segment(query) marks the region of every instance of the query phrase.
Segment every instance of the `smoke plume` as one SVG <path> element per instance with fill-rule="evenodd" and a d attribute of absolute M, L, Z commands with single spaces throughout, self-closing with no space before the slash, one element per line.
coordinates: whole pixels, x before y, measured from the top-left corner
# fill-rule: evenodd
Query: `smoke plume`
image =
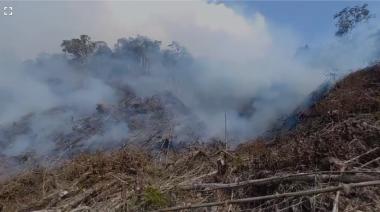
<path fill-rule="evenodd" d="M 333 72 L 342 76 L 350 71 L 364 66 L 376 60 L 379 52 L 377 31 L 360 28 L 347 38 L 332 38 L 322 45 L 299 49 L 302 45 L 289 30 L 269 24 L 261 13 L 257 13 L 250 19 L 246 19 L 222 4 L 208 4 L 204 2 L 168 3 L 153 4 L 130 2 L 90 3 L 93 10 L 106 10 L 93 20 L 82 19 L 83 14 L 71 3 L 61 3 L 61 9 L 73 15 L 63 21 L 61 12 L 57 11 L 49 23 L 59 27 L 61 32 L 42 39 L 33 35 L 33 30 L 19 42 L 27 48 L 25 52 L 12 49 L 13 54 L 2 53 L 0 58 L 0 124 L 3 128 L 0 132 L 0 154 L 13 157 L 30 152 L 42 156 L 59 150 L 61 146 L 73 145 L 79 149 L 96 150 L 119 146 L 137 137 L 153 132 L 165 125 L 175 141 L 190 142 L 196 138 L 206 141 L 210 138 L 223 138 L 226 130 L 231 141 L 239 142 L 262 135 L 282 117 L 290 113 L 315 89 L 326 80 L 326 75 Z M 82 62 L 67 54 L 60 53 L 58 49 L 61 40 L 77 37 L 82 34 L 88 34 L 101 45 Z M 23 14 L 10 22 L 19 21 L 20 26 L 28 26 L 28 21 L 47 22 L 39 14 L 29 20 Z M 43 53 L 31 60 L 23 60 L 38 51 L 46 51 L 47 48 L 56 53 Z M 2 52 L 11 48 L 4 41 L 0 41 Z M 43 34 L 49 28 L 38 24 L 38 31 Z M 7 42 L 16 42 L 15 38 L 6 32 Z M 17 26 L 11 25 L 9 30 L 18 31 Z M 69 23 L 72 18 L 75 26 L 68 26 L 65 22 Z M 46 8 L 52 8 L 54 3 L 47 3 Z M 53 40 L 57 47 L 50 47 Z M 225 114 L 227 118 L 227 130 L 225 126 Z M 107 13 L 112 17 L 103 18 Z M 80 144 L 73 141 L 82 140 Z M 128 99 L 133 97 L 132 103 Z"/>

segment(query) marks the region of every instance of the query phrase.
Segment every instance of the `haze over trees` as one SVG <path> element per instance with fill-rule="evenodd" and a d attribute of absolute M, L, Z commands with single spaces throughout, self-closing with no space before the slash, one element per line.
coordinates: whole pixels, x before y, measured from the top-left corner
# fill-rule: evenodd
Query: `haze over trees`
<path fill-rule="evenodd" d="M 339 12 L 334 15 L 334 19 L 338 20 L 335 24 L 338 29 L 337 30 L 335 34 L 336 36 L 341 37 L 352 31 L 359 23 L 366 22 L 371 18 L 375 17 L 374 16 L 369 10 L 368 8 L 368 4 L 364 4 L 360 6 L 358 5 L 357 5 L 353 7 L 347 7 L 343 9 Z"/>
<path fill-rule="evenodd" d="M 95 43 L 91 41 L 91 38 L 87 35 L 81 35 L 79 39 L 75 38 L 70 40 L 63 40 L 62 45 L 61 43 L 62 51 L 66 53 L 67 53 L 73 57 L 75 59 L 82 60 L 94 52 L 95 47 Z"/>
<path fill-rule="evenodd" d="M 69 56 L 71 60 L 81 62 L 93 56 L 99 56 L 108 57 L 108 59 L 122 60 L 128 63 L 130 67 L 138 68 L 144 72 L 148 73 L 153 62 L 159 62 L 165 66 L 174 66 L 181 62 L 190 61 L 191 57 L 190 53 L 186 49 L 178 43 L 173 41 L 164 48 L 162 48 L 162 42 L 157 40 L 153 40 L 144 36 L 139 35 L 135 37 L 121 38 L 117 40 L 117 41 L 113 50 L 103 41 L 92 41 L 90 36 L 86 35 L 82 35 L 78 38 L 74 38 L 69 40 L 63 40 L 61 46 L 63 52 Z"/>

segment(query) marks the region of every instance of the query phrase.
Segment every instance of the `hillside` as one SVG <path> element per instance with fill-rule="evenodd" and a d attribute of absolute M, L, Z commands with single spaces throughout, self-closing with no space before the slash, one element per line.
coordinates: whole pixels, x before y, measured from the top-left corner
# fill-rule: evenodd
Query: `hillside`
<path fill-rule="evenodd" d="M 5 126 L 0 126 L 0 148 L 4 151 L 0 151 L 0 157 L 3 161 L 0 165 L 0 179 L 8 177 L 12 173 L 17 173 L 21 170 L 37 166 L 53 166 L 63 160 L 70 159 L 79 153 L 92 153 L 99 149 L 103 151 L 117 149 L 125 144 L 134 145 L 147 150 L 154 150 L 161 145 L 161 141 L 171 136 L 174 118 L 186 117 L 190 112 L 177 98 L 168 93 L 164 93 L 150 97 L 139 97 L 135 95 L 127 88 L 121 88 L 120 101 L 115 104 L 97 104 L 95 112 L 84 116 L 76 116 L 73 108 L 67 107 L 55 108 L 39 113 L 28 114 L 17 121 Z M 192 135 L 192 130 L 184 130 L 180 138 L 176 138 L 176 144 L 181 145 L 182 140 Z M 24 152 L 21 138 L 27 138 L 36 147 L 28 147 Z M 194 128 L 200 134 L 203 130 Z M 195 119 L 191 121 L 196 123 Z"/>
<path fill-rule="evenodd" d="M 296 115 L 299 122 L 291 131 L 274 136 L 269 140 L 259 138 L 240 145 L 235 149 L 226 151 L 223 142 L 195 143 L 184 148 L 172 148 L 163 142 L 158 152 L 147 151 L 130 144 L 121 149 L 110 152 L 84 153 L 56 167 L 42 167 L 23 172 L 0 184 L 0 211 L 34 211 L 38 210 L 65 211 L 125 211 L 184 210 L 191 208 L 195 211 L 201 211 L 205 208 L 216 211 L 331 211 L 335 205 L 342 211 L 380 211 L 380 189 L 374 185 L 380 185 L 380 66 L 374 66 L 353 73 L 336 83 L 322 99 Z"/>

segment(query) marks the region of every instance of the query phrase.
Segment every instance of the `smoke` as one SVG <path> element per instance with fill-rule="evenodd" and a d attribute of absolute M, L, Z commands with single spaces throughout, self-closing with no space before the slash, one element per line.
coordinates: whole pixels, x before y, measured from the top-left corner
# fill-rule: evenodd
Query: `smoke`
<path fill-rule="evenodd" d="M 299 52 L 298 59 L 302 62 L 306 63 L 308 66 L 317 67 L 323 70 L 327 73 L 334 73 L 341 77 L 350 72 L 365 67 L 379 60 L 379 26 L 372 24 L 357 27 L 353 32 L 343 37 L 334 37 L 328 40 L 323 44 L 319 46 L 310 47 Z"/>
<path fill-rule="evenodd" d="M 16 66 L 3 66 L 0 90 L 2 103 L 0 113 L 0 124 L 2 128 L 0 132 L 0 145 L 2 149 L 1 153 L 8 156 L 16 156 L 24 154 L 34 154 L 38 157 L 49 155 L 61 146 L 66 146 L 62 143 L 69 139 L 63 139 L 62 136 L 73 134 L 75 130 L 72 128 L 77 120 L 90 116 L 96 112 L 96 106 L 98 103 L 105 102 L 115 103 L 117 98 L 115 90 L 103 81 L 85 73 L 83 70 L 79 70 L 68 63 L 67 59 L 61 55 L 46 55 L 38 58 L 34 61 L 28 61 Z M 107 128 L 111 128 L 112 123 L 100 122 Z M 97 140 L 93 138 L 93 142 L 92 146 L 96 146 Z M 83 136 L 83 140 L 88 139 Z"/>
<path fill-rule="evenodd" d="M 31 151 L 40 156 L 56 151 L 63 141 L 81 140 L 80 148 L 95 150 L 121 145 L 128 140 L 132 132 L 130 120 L 141 119 L 141 125 L 149 125 L 151 119 L 158 120 L 161 116 L 160 110 L 148 108 L 137 112 L 133 108 L 117 109 L 118 115 L 109 118 L 96 111 L 96 104 L 119 105 L 125 96 L 120 95 L 120 87 L 129 87 L 138 98 L 147 99 L 158 95 L 174 126 L 173 132 L 179 141 L 192 141 L 187 132 L 200 136 L 205 140 L 212 137 L 223 138 L 225 129 L 225 113 L 227 118 L 227 129 L 229 138 L 238 142 L 261 135 L 278 121 L 279 117 L 288 114 L 325 80 L 328 72 L 337 71 L 343 75 L 349 70 L 364 66 L 373 61 L 377 52 L 377 38 L 372 31 L 360 29 L 349 38 L 342 39 L 332 38 L 322 45 L 310 48 L 301 52 L 297 51 L 302 45 L 294 34 L 286 28 L 270 24 L 262 14 L 258 13 L 248 20 L 222 4 L 209 4 L 205 2 L 159 3 L 114 2 L 110 3 L 85 3 L 100 14 L 92 20 L 85 19 L 82 9 L 75 8 L 75 3 L 58 3 L 44 2 L 50 13 L 55 13 L 45 27 L 38 23 L 46 23 L 46 18 L 40 15 L 28 19 L 22 14 L 15 18 L 5 35 L 9 40 L 0 42 L 2 51 L 11 48 L 4 42 L 13 42 L 26 47 L 26 52 L 13 49 L 13 53 L 0 58 L 0 125 L 8 129 L 1 131 L 0 139 L 1 154 L 14 157 Z M 94 40 L 105 40 L 109 46 L 89 57 L 83 65 L 57 52 L 61 40 L 76 37 L 81 34 L 93 35 Z M 26 27 L 31 20 L 34 27 L 25 39 L 10 36 L 9 31 L 15 32 L 21 27 Z M 49 49 L 57 54 L 44 54 L 26 62 L 19 62 L 28 56 L 25 52 L 32 54 Z M 153 47 L 144 49 L 144 58 L 134 48 L 135 42 L 145 42 Z M 60 31 L 42 39 L 34 33 L 44 34 L 57 27 Z M 145 37 L 135 35 L 140 34 L 162 41 L 160 45 Z M 168 45 L 173 40 L 181 45 Z M 26 8 L 35 9 L 20 5 L 20 11 Z M 60 5 L 59 10 L 54 9 L 54 4 Z M 57 47 L 50 47 L 53 40 Z M 70 13 L 63 19 L 61 14 Z M 20 127 L 19 121 L 27 123 Z M 76 123 L 81 123 L 81 127 L 75 127 Z"/>
<path fill-rule="evenodd" d="M 102 147 L 106 149 L 110 147 L 119 145 L 121 140 L 122 140 L 127 138 L 129 129 L 126 123 L 117 123 L 113 124 L 109 124 L 101 133 L 98 133 L 92 136 L 87 140 L 83 143 L 86 145 L 90 148 L 96 150 L 101 149 Z"/>

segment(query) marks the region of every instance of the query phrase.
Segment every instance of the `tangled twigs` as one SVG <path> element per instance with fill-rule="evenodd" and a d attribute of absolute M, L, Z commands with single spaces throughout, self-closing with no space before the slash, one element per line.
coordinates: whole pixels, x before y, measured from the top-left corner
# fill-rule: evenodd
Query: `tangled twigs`
<path fill-rule="evenodd" d="M 362 187 L 375 186 L 380 185 L 380 179 L 375 181 L 369 181 L 357 183 L 353 183 L 349 184 L 330 187 L 320 189 L 300 191 L 298 192 L 292 192 L 288 193 L 278 194 L 263 196 L 254 197 L 239 199 L 229 200 L 217 202 L 213 202 L 201 204 L 196 204 L 184 206 L 180 206 L 168 208 L 161 209 L 157 211 L 177 211 L 187 209 L 191 209 L 205 207 L 217 206 L 221 205 L 236 204 L 259 201 L 264 200 L 275 199 L 289 197 L 306 196 L 324 193 L 339 191 L 344 190 L 348 187 L 349 188 L 357 188 Z"/>
<path fill-rule="evenodd" d="M 376 151 L 380 148 L 379 147 L 375 147 L 377 148 L 374 148 L 366 152 L 351 159 L 344 162 L 344 164 L 348 164 L 360 158 L 361 158 L 361 157 Z"/>
<path fill-rule="evenodd" d="M 343 162 L 342 166 L 340 170 L 341 173 L 344 172 L 347 167 L 348 164 L 362 157 L 363 156 L 367 155 L 378 150 L 379 148 L 377 147 L 375 148 L 370 150 L 366 152 L 351 159 L 344 162 Z M 339 208 L 338 210 L 339 203 L 340 191 L 338 191 L 337 190 L 336 195 L 334 202 L 333 209 L 332 211 L 334 212 L 338 212 Z"/>

